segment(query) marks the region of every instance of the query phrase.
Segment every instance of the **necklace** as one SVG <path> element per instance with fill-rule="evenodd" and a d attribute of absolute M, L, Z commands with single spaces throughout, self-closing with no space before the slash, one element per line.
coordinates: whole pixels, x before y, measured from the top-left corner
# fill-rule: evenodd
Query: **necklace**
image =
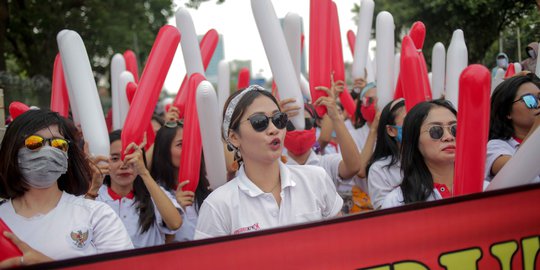
<path fill-rule="evenodd" d="M 274 190 L 279 186 L 281 181 L 279 180 L 281 179 L 279 179 L 274 187 L 268 192 L 266 193 L 273 193 Z"/>

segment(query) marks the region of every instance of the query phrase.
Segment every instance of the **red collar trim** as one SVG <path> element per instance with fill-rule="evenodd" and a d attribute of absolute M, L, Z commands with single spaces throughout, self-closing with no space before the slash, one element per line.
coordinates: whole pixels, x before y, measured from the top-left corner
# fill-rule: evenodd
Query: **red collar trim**
<path fill-rule="evenodd" d="M 123 198 L 123 197 L 112 190 L 112 188 L 108 187 L 107 190 L 110 197 L 114 200 L 119 200 Z M 132 189 L 125 197 L 125 198 L 132 199 L 134 198 L 134 193 Z"/>
<path fill-rule="evenodd" d="M 522 144 L 523 140 L 518 138 L 514 136 L 513 135 L 513 139 L 519 143 L 520 144 Z"/>
<path fill-rule="evenodd" d="M 452 196 L 451 192 L 450 191 L 446 185 L 437 183 L 434 183 L 434 186 L 438 191 L 442 197 L 443 198 L 451 198 Z"/>

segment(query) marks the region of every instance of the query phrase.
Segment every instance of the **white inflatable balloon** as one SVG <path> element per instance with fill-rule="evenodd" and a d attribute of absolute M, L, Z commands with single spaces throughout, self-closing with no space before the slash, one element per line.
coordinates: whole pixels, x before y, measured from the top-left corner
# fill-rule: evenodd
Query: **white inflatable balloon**
<path fill-rule="evenodd" d="M 453 104 L 456 109 L 458 108 L 459 84 L 459 78 L 462 71 L 467 67 L 468 63 L 468 55 L 467 48 L 465 43 L 463 31 L 460 29 L 454 31 L 448 50 L 447 54 L 446 73 L 446 88 L 445 86 L 446 94 L 446 100 L 448 100 Z"/>
<path fill-rule="evenodd" d="M 96 85 L 88 56 L 83 42 L 79 34 L 73 31 L 70 31 L 63 34 L 58 42 L 59 49 L 65 70 L 65 74 L 74 90 L 74 100 L 79 113 L 80 121 L 84 139 L 88 144 L 91 155 L 98 155 L 109 156 L 109 152 L 110 146 L 108 133 Z"/>
<path fill-rule="evenodd" d="M 218 64 L 218 108 L 220 112 L 219 114 L 220 118 L 219 118 L 221 123 L 222 114 L 224 105 L 230 94 L 230 71 L 229 62 L 225 60 L 221 60 Z"/>
<path fill-rule="evenodd" d="M 64 75 L 67 89 L 68 91 L 68 96 L 73 120 L 76 126 L 80 124 L 79 113 L 74 100 L 74 88 L 71 84 L 67 75 Z M 60 31 L 57 35 L 57 43 L 60 43 L 60 41 L 66 33 L 70 31 L 70 30 L 65 29 Z M 63 58 L 61 58 L 64 74 L 67 74 L 64 61 Z"/>
<path fill-rule="evenodd" d="M 183 8 L 178 8 L 175 15 L 177 27 L 181 34 L 181 46 L 188 77 L 195 73 L 200 73 L 198 74 L 204 75 L 204 68 L 203 64 L 198 40 L 194 25 L 191 16 L 187 10 Z"/>
<path fill-rule="evenodd" d="M 437 99 L 443 96 L 444 92 L 445 80 L 445 76 L 446 54 L 444 45 L 440 42 L 437 42 L 434 46 L 432 52 L 432 98 Z"/>
<path fill-rule="evenodd" d="M 493 92 L 498 85 L 504 81 L 504 77 L 506 72 L 505 71 L 504 69 L 500 68 L 498 68 L 496 74 L 492 79 L 491 89 L 491 93 L 493 93 Z"/>
<path fill-rule="evenodd" d="M 540 156 L 538 153 L 538 149 L 540 149 L 540 128 L 537 128 L 518 149 L 518 150 L 513 156 L 496 175 L 488 186 L 486 190 L 492 190 L 511 187 L 528 184 L 532 183 L 535 177 L 540 175 Z"/>
<path fill-rule="evenodd" d="M 303 74 L 301 74 L 300 77 L 300 83 L 301 91 L 303 96 L 306 101 L 311 101 L 311 94 L 309 85 L 309 81 L 307 80 Z"/>
<path fill-rule="evenodd" d="M 376 64 L 375 59 L 371 57 L 368 53 L 366 67 L 367 73 L 367 77 L 366 81 L 369 83 L 370 82 L 376 82 L 376 75 L 377 77 L 376 68 Z"/>
<path fill-rule="evenodd" d="M 119 102 L 120 120 L 122 128 L 124 124 L 130 107 L 127 96 L 126 88 L 128 83 L 131 82 L 135 82 L 135 80 L 133 74 L 129 71 L 125 70 L 120 73 L 120 75 L 118 81 L 119 98 Z"/>
<path fill-rule="evenodd" d="M 113 55 L 111 62 L 111 85 L 112 107 L 112 122 L 114 130 L 122 129 L 123 125 L 121 106 L 121 102 L 120 98 L 122 94 L 119 86 L 119 82 L 120 74 L 127 69 L 126 68 L 125 60 L 122 54 L 117 53 Z M 125 120 L 125 116 L 123 119 Z M 127 97 L 126 100 L 127 103 Z"/>
<path fill-rule="evenodd" d="M 515 62 L 514 64 L 515 72 L 516 74 L 522 71 L 522 66 L 519 62 Z"/>
<path fill-rule="evenodd" d="M 399 77 L 400 69 L 400 53 L 396 53 L 394 57 L 394 81 L 393 86 L 394 92 L 395 94 L 395 91 Z"/>
<path fill-rule="evenodd" d="M 394 39 L 394 29 L 395 29 L 393 17 L 389 12 L 383 11 L 377 15 L 376 22 L 376 39 L 377 45 L 376 50 L 377 84 L 378 108 L 382 108 L 393 100 L 394 90 L 394 68 L 393 64 L 395 50 Z"/>
<path fill-rule="evenodd" d="M 286 42 L 273 6 L 270 0 L 251 0 L 251 5 L 254 18 L 256 22 L 261 39 L 278 89 L 279 95 L 281 99 L 294 98 L 295 102 L 290 106 L 298 106 L 300 109 L 298 115 L 290 119 L 297 130 L 304 130 L 305 125 L 304 114 L 304 105 L 299 81 L 296 75 L 292 61 L 289 54 Z"/>
<path fill-rule="evenodd" d="M 300 83 L 301 63 L 301 18 L 298 14 L 292 13 L 288 13 L 283 20 L 283 31 L 289 52 L 298 80 Z"/>
<path fill-rule="evenodd" d="M 199 119 L 200 131 L 205 162 L 208 179 L 210 183 L 210 188 L 214 190 L 227 182 L 226 171 L 226 165 L 220 133 L 220 115 L 216 93 L 211 83 L 207 81 L 202 81 L 198 86 L 196 92 L 197 115 Z"/>
<path fill-rule="evenodd" d="M 365 77 L 365 70 L 368 59 L 368 47 L 371 36 L 372 23 L 374 10 L 374 4 L 373 0 L 362 0 L 361 3 L 359 17 L 358 26 L 355 44 L 353 65 L 352 66 L 352 73 L 353 79 L 361 78 Z"/>

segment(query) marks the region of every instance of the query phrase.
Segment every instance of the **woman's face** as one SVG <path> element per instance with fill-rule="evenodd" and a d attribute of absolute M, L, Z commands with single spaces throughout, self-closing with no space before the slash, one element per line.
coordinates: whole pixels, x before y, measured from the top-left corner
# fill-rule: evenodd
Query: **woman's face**
<path fill-rule="evenodd" d="M 456 124 L 457 122 L 456 116 L 449 110 L 443 107 L 438 106 L 433 108 L 432 108 L 425 120 L 423 122 L 420 128 L 419 146 L 419 150 L 423 156 L 426 163 L 429 164 L 446 164 L 453 163 L 455 159 L 455 138 L 450 131 L 450 126 Z M 436 126 L 443 126 L 443 136 L 439 139 L 433 139 L 430 134 L 429 129 Z"/>
<path fill-rule="evenodd" d="M 180 159 L 182 151 L 183 135 L 183 128 L 178 127 L 177 130 L 176 134 L 171 143 L 170 149 L 171 153 L 171 160 L 174 167 L 178 168 L 180 164 Z"/>
<path fill-rule="evenodd" d="M 231 143 L 240 149 L 240 152 L 245 162 L 272 163 L 281 157 L 284 138 L 287 129 L 277 129 L 270 119 L 268 126 L 265 130 L 258 132 L 253 128 L 248 118 L 257 114 L 263 114 L 270 118 L 275 114 L 280 112 L 278 107 L 270 98 L 261 95 L 254 99 L 253 103 L 247 108 L 241 118 L 238 131 L 239 132 L 231 131 L 229 136 Z"/>
<path fill-rule="evenodd" d="M 532 94 L 536 97 L 540 97 L 540 89 L 533 83 L 529 82 L 523 84 L 519 87 L 515 97 L 512 106 L 510 113 L 507 117 L 512 120 L 514 128 L 518 127 L 527 130 L 531 128 L 534 122 L 536 117 L 540 117 L 540 108 L 534 109 L 529 109 L 521 99 L 522 96 L 526 94 Z"/>
<path fill-rule="evenodd" d="M 121 159 L 121 153 L 122 145 L 121 140 L 116 140 L 111 144 L 110 149 L 110 154 L 109 165 L 111 182 L 119 186 L 125 186 L 132 185 L 137 175 L 134 173 L 133 166 L 129 165 L 125 165 Z"/>

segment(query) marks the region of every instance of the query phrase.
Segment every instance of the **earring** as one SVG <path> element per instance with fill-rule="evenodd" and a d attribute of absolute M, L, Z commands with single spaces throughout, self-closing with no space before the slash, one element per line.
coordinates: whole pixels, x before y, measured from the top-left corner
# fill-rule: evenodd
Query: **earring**
<path fill-rule="evenodd" d="M 287 163 L 287 157 L 283 155 L 281 157 L 281 162 L 285 164 Z"/>

